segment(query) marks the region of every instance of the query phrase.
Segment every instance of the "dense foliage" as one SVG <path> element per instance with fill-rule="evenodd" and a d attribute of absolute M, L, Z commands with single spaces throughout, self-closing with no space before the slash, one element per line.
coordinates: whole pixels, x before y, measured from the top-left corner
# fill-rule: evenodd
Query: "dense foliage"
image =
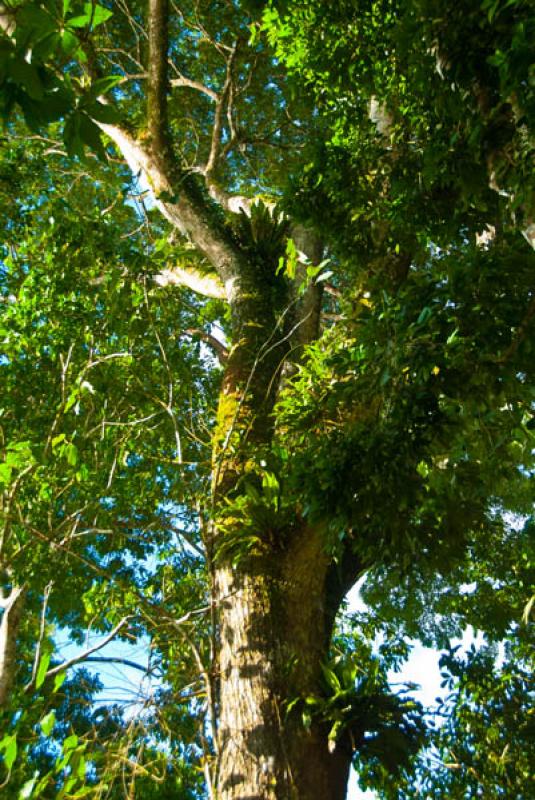
<path fill-rule="evenodd" d="M 388 0 L 178 3 L 169 13 L 168 125 L 181 170 L 176 195 L 127 170 L 112 144 L 119 121 L 142 142 L 153 139 L 144 3 L 44 2 L 7 3 L 0 41 L 0 101 L 6 127 L 0 145 L 0 490 L 0 588 L 4 614 L 19 587 L 24 590 L 15 674 L 0 710 L 0 797 L 211 798 L 217 758 L 217 626 L 212 595 L 214 565 L 227 560 L 235 574 L 252 562 L 268 565 L 298 538 L 300 526 L 322 529 L 322 546 L 346 590 L 363 574 L 364 613 L 342 609 L 313 690 L 287 695 L 280 711 L 289 730 L 325 730 L 330 750 L 349 752 L 362 784 L 386 798 L 531 797 L 534 730 L 529 685 L 532 652 L 535 299 L 533 295 L 535 75 L 533 53 L 535 17 L 527 0 L 447 3 Z M 182 193 L 207 209 L 209 224 L 247 259 L 267 287 L 261 303 L 290 317 L 314 288 L 322 291 L 321 331 L 284 370 L 267 437 L 253 435 L 237 479 L 221 501 L 216 492 L 222 452 L 236 458 L 255 423 L 238 428 L 239 403 L 228 431 L 217 405 L 226 366 L 240 345 L 235 313 L 216 288 L 200 294 L 171 274 L 177 268 L 216 283 L 210 257 L 172 221 Z M 90 633 L 120 643 L 109 660 L 126 668 L 135 643 L 143 649 L 144 682 L 131 707 L 106 701 L 88 649 Z M 417 640 L 441 651 L 445 696 L 427 710 L 391 680 Z M 294 224 L 321 235 L 324 253 L 302 267 Z M 463 654 L 451 642 L 470 626 L 484 634 L 484 644 Z M 273 333 L 255 353 L 249 383 L 274 348 Z M 59 642 L 65 630 L 78 648 L 71 664 L 61 656 Z M 220 200 L 224 192 L 239 196 L 238 213 Z"/>

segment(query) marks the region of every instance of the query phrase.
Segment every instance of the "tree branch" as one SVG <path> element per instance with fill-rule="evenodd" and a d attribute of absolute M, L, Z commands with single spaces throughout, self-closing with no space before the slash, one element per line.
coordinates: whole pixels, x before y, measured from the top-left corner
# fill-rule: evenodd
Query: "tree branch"
<path fill-rule="evenodd" d="M 180 285 L 185 286 L 195 292 L 204 296 L 219 299 L 226 299 L 225 289 L 223 284 L 216 274 L 206 274 L 198 270 L 194 267 L 182 267 L 176 266 L 164 270 L 156 275 L 154 279 L 158 285 L 163 287 L 169 285 Z"/>
<path fill-rule="evenodd" d="M 218 99 L 218 93 L 198 81 L 192 80 L 179 73 L 178 77 L 170 80 L 171 87 L 176 88 L 185 87 L 193 89 L 208 96 L 213 101 L 217 103 Z"/>
<path fill-rule="evenodd" d="M 22 617 L 23 608 L 25 600 L 26 590 L 24 586 L 13 586 L 9 595 L 2 599 L 3 614 L 0 623 L 0 708 L 6 706 L 9 700 L 17 666 L 17 639 Z"/>
<path fill-rule="evenodd" d="M 145 667 L 128 659 L 117 657 L 90 657 L 85 657 L 84 662 L 97 663 L 102 663 L 119 664 L 138 670 L 147 675 L 151 670 L 150 666 Z"/>
<path fill-rule="evenodd" d="M 45 678 L 47 679 L 66 670 L 80 662 L 87 660 L 89 656 L 105 647 L 119 632 L 131 618 L 131 616 L 126 616 L 116 625 L 103 641 L 92 647 L 80 654 L 50 669 L 46 673 Z M 32 679 L 25 687 L 23 691 L 27 692 L 33 687 L 35 680 L 33 676 Z"/>
<path fill-rule="evenodd" d="M 216 167 L 221 143 L 221 133 L 223 121 L 223 116 L 231 88 L 233 67 L 236 54 L 237 45 L 235 45 L 227 61 L 226 78 L 221 92 L 217 100 L 212 134 L 210 154 L 205 169 L 205 176 L 209 182 Z"/>
<path fill-rule="evenodd" d="M 16 25 L 15 16 L 15 10 L 2 3 L 0 5 L 0 30 L 4 32 L 7 36 L 11 37 L 15 30 Z"/>
<path fill-rule="evenodd" d="M 168 0 L 149 0 L 148 39 L 148 75 L 147 98 L 147 116 L 148 128 L 153 154 L 157 157 L 161 154 L 165 156 L 169 147 L 168 136 L 167 95 L 168 69 L 168 17 L 169 13 Z"/>
<path fill-rule="evenodd" d="M 223 229 L 214 222 L 201 198 L 196 197 L 189 187 L 186 174 L 182 174 L 175 186 L 176 176 L 166 157 L 168 153 L 159 153 L 157 158 L 150 152 L 127 131 L 118 125 L 112 125 L 96 121 L 101 130 L 107 134 L 118 147 L 134 175 L 142 174 L 153 193 L 156 206 L 167 220 L 191 240 L 206 257 L 212 265 L 225 285 L 226 297 L 232 299 L 233 283 L 239 275 L 242 262 L 240 251 Z"/>
<path fill-rule="evenodd" d="M 213 335 L 201 329 L 187 329 L 184 333 L 190 336 L 197 336 L 211 346 L 215 352 L 221 363 L 225 363 L 228 357 L 228 349 Z"/>

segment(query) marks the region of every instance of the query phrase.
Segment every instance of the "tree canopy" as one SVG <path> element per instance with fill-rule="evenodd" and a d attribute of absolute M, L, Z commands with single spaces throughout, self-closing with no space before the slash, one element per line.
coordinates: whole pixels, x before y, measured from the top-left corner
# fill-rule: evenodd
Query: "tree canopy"
<path fill-rule="evenodd" d="M 528 685 L 532 663 L 534 430 L 535 96 L 535 14 L 526 0 L 440 2 L 383 0 L 181 1 L 18 0 L 0 5 L 0 226 L 0 797 L 173 799 L 343 800 L 351 763 L 362 786 L 385 798 L 532 797 L 533 716 Z M 392 679 L 417 641 L 440 650 L 445 694 L 427 709 Z M 137 671 L 144 680 L 131 705 L 106 699 L 103 663 Z M 452 643 L 470 626 L 484 634 L 483 644 L 464 653 Z M 360 578 L 366 611 L 348 609 L 343 597 Z M 63 657 L 60 642 L 66 634 L 76 647 Z"/>

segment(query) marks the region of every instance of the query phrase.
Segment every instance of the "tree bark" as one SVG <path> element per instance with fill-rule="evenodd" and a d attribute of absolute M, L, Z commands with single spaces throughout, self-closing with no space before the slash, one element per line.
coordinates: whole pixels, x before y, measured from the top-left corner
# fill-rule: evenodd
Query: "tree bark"
<path fill-rule="evenodd" d="M 213 595 L 218 614 L 217 712 L 218 730 L 218 759 L 215 783 L 217 800 L 344 800 L 351 753 L 328 748 L 328 728 L 314 720 L 308 728 L 302 724 L 303 698 L 321 693 L 321 666 L 327 659 L 333 621 L 332 602 L 328 602 L 331 558 L 326 549 L 323 526 L 311 526 L 297 519 L 290 528 L 274 514 L 271 524 L 254 527 L 250 546 L 247 541 L 250 534 L 231 503 L 244 495 L 244 481 L 257 479 L 262 455 L 269 451 L 273 434 L 273 409 L 285 359 L 293 348 L 292 332 L 297 323 L 295 314 L 286 314 L 293 300 L 282 278 L 274 280 L 274 267 L 270 279 L 252 267 L 243 272 L 232 303 L 233 341 L 223 379 L 214 445 L 214 532 Z M 310 332 L 311 304 L 306 303 L 302 311 Z"/>
<path fill-rule="evenodd" d="M 0 623 L 0 710 L 8 705 L 11 691 L 14 681 L 17 664 L 17 638 L 20 627 L 25 597 L 25 591 L 23 587 L 14 586 L 8 596 L 2 600 L 3 614 Z"/>
<path fill-rule="evenodd" d="M 167 32 L 157 21 L 165 9 L 164 0 L 151 0 L 151 50 L 161 56 L 150 75 L 149 108 L 149 147 L 118 126 L 98 123 L 118 146 L 135 175 L 141 172 L 154 192 L 156 206 L 173 226 L 185 233 L 213 266 L 231 308 L 232 345 L 226 360 L 213 443 L 212 505 L 206 550 L 211 560 L 212 595 L 217 614 L 215 681 L 214 691 L 217 735 L 217 763 L 214 783 L 217 800 L 344 800 L 351 753 L 338 749 L 330 753 L 327 728 L 314 721 L 308 729 L 303 726 L 300 703 L 288 714 L 288 702 L 320 692 L 321 664 L 327 659 L 334 605 L 328 601 L 330 560 L 325 553 L 322 532 L 302 524 L 293 526 L 290 535 L 275 524 L 254 531 L 255 541 L 248 550 L 247 533 L 233 517 L 232 503 L 243 494 L 246 479 L 258 480 L 260 463 L 270 450 L 274 429 L 273 410 L 285 363 L 298 361 L 306 344 L 318 337 L 322 287 L 311 285 L 303 297 L 295 297 L 283 275 L 277 275 L 277 263 L 265 264 L 250 258 L 250 243 L 240 243 L 226 230 L 176 164 L 167 139 L 165 109 L 166 66 L 161 54 Z M 321 259 L 321 242 L 302 226 L 294 226 L 292 233 L 298 247 L 314 264 Z"/>
<path fill-rule="evenodd" d="M 317 721 L 305 728 L 301 716 L 304 698 L 321 693 L 321 664 L 327 660 L 331 621 L 326 613 L 327 577 L 330 559 L 324 549 L 322 531 L 304 526 L 286 552 L 269 554 L 264 558 L 250 559 L 246 567 L 219 566 L 216 571 L 220 632 L 219 671 L 219 757 L 217 779 L 217 799 L 223 800 L 341 800 L 345 797 L 352 751 L 337 746 L 332 753 L 328 741 L 328 727 Z M 289 704 L 296 700 L 295 708 L 288 710 Z"/>

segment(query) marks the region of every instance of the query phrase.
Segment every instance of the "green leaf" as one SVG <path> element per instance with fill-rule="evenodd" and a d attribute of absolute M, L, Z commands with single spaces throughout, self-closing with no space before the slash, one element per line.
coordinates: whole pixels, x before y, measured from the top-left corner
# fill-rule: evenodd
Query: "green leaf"
<path fill-rule="evenodd" d="M 80 116 L 80 120 L 79 135 L 84 144 L 88 145 L 102 160 L 106 160 L 106 152 L 101 139 L 101 133 L 98 127 L 90 118 L 87 114 L 82 113 Z"/>
<path fill-rule="evenodd" d="M 66 738 L 63 743 L 63 751 L 66 752 L 72 751 L 78 744 L 78 737 L 74 734 L 72 734 Z"/>
<path fill-rule="evenodd" d="M 10 484 L 11 480 L 12 471 L 12 467 L 6 463 L 2 463 L 0 466 L 0 485 L 3 484 L 6 486 Z"/>
<path fill-rule="evenodd" d="M 99 5 L 94 5 L 93 28 L 107 21 L 113 16 L 113 12 L 109 9 Z M 86 4 L 86 8 L 90 4 Z"/>
<path fill-rule="evenodd" d="M 40 725 L 42 732 L 45 737 L 49 736 L 55 724 L 56 720 L 55 712 L 52 710 L 40 721 Z"/>
<path fill-rule="evenodd" d="M 297 250 L 294 242 L 290 237 L 287 242 L 286 249 L 286 275 L 291 281 L 295 278 L 297 262 Z"/>
<path fill-rule="evenodd" d="M 66 25 L 75 28 L 81 28 L 90 26 L 93 29 L 105 22 L 113 16 L 113 12 L 108 9 L 98 5 L 94 5 L 91 3 L 86 3 L 84 6 L 84 14 L 72 18 L 66 21 Z"/>
<path fill-rule="evenodd" d="M 75 113 L 67 118 L 63 132 L 63 138 L 67 152 L 70 157 L 83 157 L 84 149 L 80 136 L 80 115 Z M 74 405 L 77 400 L 77 393 L 73 392 L 66 402 L 65 411 L 68 411 Z"/>
<path fill-rule="evenodd" d="M 28 32 L 37 33 L 39 37 L 44 36 L 55 30 L 55 24 L 53 18 L 43 9 L 34 4 L 30 4 L 20 9 L 17 15 L 17 25 Z M 32 58 L 35 50 L 32 46 Z"/>
<path fill-rule="evenodd" d="M 54 693 L 58 691 L 66 680 L 67 674 L 66 672 L 61 672 L 56 674 L 54 678 L 54 682 L 52 692 Z"/>
<path fill-rule="evenodd" d="M 53 437 L 51 442 L 52 450 L 55 451 L 60 444 L 65 441 L 66 437 L 65 433 L 61 433 L 54 437 Z"/>
<path fill-rule="evenodd" d="M 429 476 L 429 472 L 430 472 L 428 465 L 425 461 L 420 461 L 417 466 L 417 471 L 420 476 L 425 479 Z"/>
<path fill-rule="evenodd" d="M 448 337 L 445 343 L 449 346 L 454 343 L 456 339 L 459 332 L 459 328 L 456 327 L 453 331 Z"/>
<path fill-rule="evenodd" d="M 4 753 L 4 762 L 8 771 L 10 771 L 16 759 L 17 753 L 17 734 L 13 734 L 11 735 L 6 735 L 0 742 L 0 748 Z"/>
<path fill-rule="evenodd" d="M 15 82 L 23 86 L 30 97 L 35 100 L 42 100 L 44 96 L 44 91 L 41 79 L 37 70 L 33 65 L 20 58 L 11 61 L 9 65 L 9 74 Z"/>
<path fill-rule="evenodd" d="M 44 36 L 34 45 L 32 53 L 32 58 L 38 61 L 44 61 L 52 54 L 56 52 L 61 45 L 61 36 L 59 32 L 53 29 Z"/>
<path fill-rule="evenodd" d="M 386 386 L 390 380 L 391 378 L 391 373 L 388 367 L 386 367 L 383 371 L 381 375 L 380 382 L 380 386 Z"/>
<path fill-rule="evenodd" d="M 63 52 L 66 56 L 71 56 L 77 51 L 80 46 L 80 42 L 77 36 L 66 28 L 61 35 L 61 48 Z"/>
<path fill-rule="evenodd" d="M 68 464 L 71 466 L 76 466 L 78 462 L 79 458 L 79 454 L 78 449 L 74 444 L 70 443 L 62 446 L 62 452 L 65 456 Z"/>
<path fill-rule="evenodd" d="M 339 692 L 341 689 L 341 685 L 339 680 L 336 674 L 330 668 L 325 665 L 322 665 L 322 671 L 326 681 L 331 688 L 336 692 Z"/>
<path fill-rule="evenodd" d="M 120 119 L 120 114 L 115 107 L 98 102 L 95 102 L 90 104 L 84 105 L 85 110 L 90 117 L 95 120 L 107 124 L 112 124 L 117 123 Z"/>
<path fill-rule="evenodd" d="M 68 19 L 65 24 L 71 28 L 84 28 L 89 26 L 91 15 L 85 14 Z"/>
<path fill-rule="evenodd" d="M 34 461 L 32 454 L 30 442 L 22 441 L 8 445 L 6 457 L 6 464 L 16 468 L 23 469 L 35 462 Z"/>
<path fill-rule="evenodd" d="M 42 123 L 48 123 L 53 122 L 63 117 L 72 110 L 74 103 L 74 95 L 63 87 L 60 87 L 52 92 L 48 92 L 43 102 L 39 105 L 38 112 L 39 118 Z"/>
<path fill-rule="evenodd" d="M 425 306 L 421 311 L 416 322 L 417 325 L 423 325 L 430 318 L 432 314 L 432 310 L 429 306 Z"/>
<path fill-rule="evenodd" d="M 92 83 L 88 92 L 88 96 L 95 99 L 102 95 L 106 94 L 123 80 L 122 76 L 118 75 L 111 75 L 96 80 Z"/>
<path fill-rule="evenodd" d="M 41 658 L 37 672 L 35 681 L 35 685 L 37 689 L 41 687 L 44 682 L 46 675 L 50 663 L 51 653 L 44 653 Z"/>

